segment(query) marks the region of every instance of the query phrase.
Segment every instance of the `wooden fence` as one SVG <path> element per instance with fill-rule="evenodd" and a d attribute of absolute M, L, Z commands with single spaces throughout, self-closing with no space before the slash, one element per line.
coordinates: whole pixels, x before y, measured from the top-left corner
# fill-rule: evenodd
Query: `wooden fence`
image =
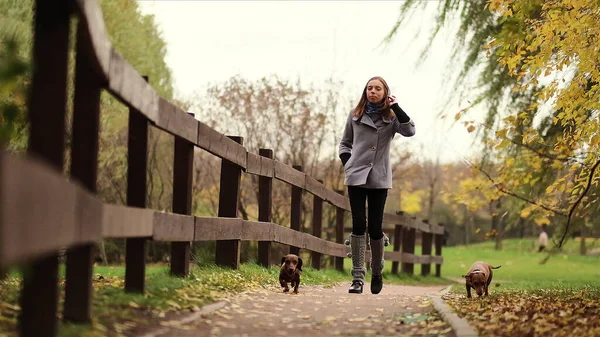
<path fill-rule="evenodd" d="M 312 266 L 319 268 L 321 255 L 334 256 L 336 268 L 341 270 L 348 250 L 344 245 L 344 214 L 350 210 L 348 199 L 341 194 L 328 189 L 318 180 L 302 172 L 300 167 L 292 167 L 274 159 L 272 149 L 261 149 L 258 154 L 246 151 L 242 138 L 224 136 L 158 95 L 142 76 L 111 47 L 97 0 L 36 0 L 32 84 L 28 105 L 30 136 L 27 156 L 18 156 L 0 150 L 0 268 L 23 265 L 24 272 L 19 330 L 21 336 L 55 336 L 57 328 L 58 250 L 67 247 L 65 296 L 63 319 L 74 322 L 89 322 L 91 318 L 92 284 L 92 248 L 95 243 L 107 238 L 126 238 L 126 261 L 125 292 L 144 292 L 146 244 L 148 240 L 171 242 L 171 272 L 181 277 L 189 272 L 190 242 L 216 240 L 215 262 L 221 265 L 237 268 L 240 262 L 240 240 L 258 241 L 259 262 L 268 268 L 270 247 L 273 242 L 289 245 L 292 253 L 302 249 L 312 252 Z M 102 90 L 107 90 L 129 108 L 127 198 L 127 206 L 102 203 L 96 195 L 100 95 Z M 394 252 L 386 253 L 386 259 L 394 261 L 393 272 L 397 272 L 399 262 L 404 272 L 412 273 L 414 264 L 422 264 L 422 274 L 429 274 L 431 264 L 436 264 L 436 276 L 440 275 L 443 227 L 401 214 L 385 214 L 383 223 L 395 225 L 393 240 Z M 149 124 L 175 135 L 172 214 L 146 208 L 146 177 Z M 191 215 L 192 177 L 194 147 L 198 147 L 222 159 L 218 217 L 197 217 Z M 65 127 L 67 91 L 68 48 L 70 36 L 76 36 L 75 86 L 70 177 L 64 177 Z M 241 174 L 259 175 L 259 221 L 247 221 L 237 218 Z M 273 178 L 288 183 L 292 188 L 290 229 L 271 222 L 272 184 Z M 322 210 L 324 201 L 336 207 L 336 243 L 321 239 Z M 300 233 L 301 199 L 304 191 L 314 195 L 312 234 Z M 414 255 L 416 230 L 422 232 L 423 255 Z M 76 34 L 69 34 L 71 16 L 79 17 Z M 435 255 L 430 254 L 435 237 Z"/>

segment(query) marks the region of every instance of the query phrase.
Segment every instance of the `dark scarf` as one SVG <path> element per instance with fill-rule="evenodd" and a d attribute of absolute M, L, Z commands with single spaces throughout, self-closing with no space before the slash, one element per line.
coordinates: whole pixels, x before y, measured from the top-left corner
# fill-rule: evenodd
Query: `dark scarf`
<path fill-rule="evenodd" d="M 376 104 L 370 103 L 372 102 L 367 102 L 366 104 L 365 113 L 370 114 L 380 113 L 381 110 L 383 106 L 383 103 Z"/>

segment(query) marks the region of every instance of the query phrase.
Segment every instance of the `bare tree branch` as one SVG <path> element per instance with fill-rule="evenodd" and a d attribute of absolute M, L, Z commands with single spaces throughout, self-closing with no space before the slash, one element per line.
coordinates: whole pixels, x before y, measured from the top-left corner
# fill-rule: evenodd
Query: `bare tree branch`
<path fill-rule="evenodd" d="M 567 214 L 561 211 L 546 205 L 542 204 L 513 192 L 506 189 L 499 183 L 495 181 L 491 175 L 480 167 L 475 166 L 475 165 L 465 158 L 462 159 L 472 167 L 476 169 L 483 174 L 493 183 L 495 188 L 499 191 L 507 195 L 509 195 L 528 203 L 539 207 L 552 212 L 558 215 L 567 216 Z"/>
<path fill-rule="evenodd" d="M 600 164 L 600 160 L 598 160 L 593 166 L 589 175 L 588 180 L 586 187 L 574 204 L 571 207 L 569 211 L 566 226 L 560 241 L 557 245 L 560 248 L 564 242 L 565 239 L 568 233 L 569 227 L 571 223 L 573 213 L 581 202 L 582 200 L 589 190 L 592 184 L 593 178 L 596 170 Z"/>

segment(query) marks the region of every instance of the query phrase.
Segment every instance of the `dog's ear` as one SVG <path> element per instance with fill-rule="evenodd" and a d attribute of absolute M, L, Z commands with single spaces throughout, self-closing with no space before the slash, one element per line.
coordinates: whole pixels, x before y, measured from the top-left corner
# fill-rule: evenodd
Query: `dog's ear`
<path fill-rule="evenodd" d="M 281 265 L 284 264 L 286 258 L 284 257 L 281 258 L 281 264 L 280 262 Z"/>
<path fill-rule="evenodd" d="M 300 270 L 301 271 L 302 271 L 302 267 L 303 263 L 302 259 L 299 256 L 298 260 L 298 264 L 296 268 Z"/>

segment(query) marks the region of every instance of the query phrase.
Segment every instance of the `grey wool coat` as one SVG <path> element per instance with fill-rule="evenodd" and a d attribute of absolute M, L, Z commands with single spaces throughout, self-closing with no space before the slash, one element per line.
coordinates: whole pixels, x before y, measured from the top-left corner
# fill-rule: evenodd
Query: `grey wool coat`
<path fill-rule="evenodd" d="M 373 188 L 388 189 L 392 188 L 392 172 L 389 158 L 391 142 L 397 132 L 407 138 L 415 135 L 415 123 L 411 120 L 406 123 L 400 123 L 395 116 L 391 119 L 383 118 L 377 118 L 375 123 L 366 112 L 361 118 L 355 117 L 352 110 L 348 116 L 343 135 L 339 147 L 339 154 L 350 153 L 351 157 L 344 166 L 345 177 L 344 184 L 350 186 L 359 186 L 367 188 Z"/>

